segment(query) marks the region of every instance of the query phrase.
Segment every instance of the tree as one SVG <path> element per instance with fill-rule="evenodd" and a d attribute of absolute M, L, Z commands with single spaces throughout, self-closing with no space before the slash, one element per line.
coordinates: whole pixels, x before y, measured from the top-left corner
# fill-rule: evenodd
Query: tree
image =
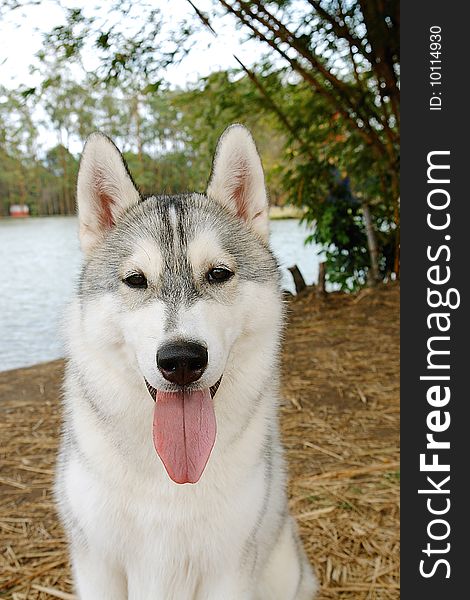
<path fill-rule="evenodd" d="M 249 2 L 218 0 L 227 12 L 231 13 L 251 32 L 252 36 L 264 43 L 310 87 L 314 93 L 322 97 L 329 108 L 331 117 L 338 114 L 363 138 L 364 142 L 396 172 L 398 157 L 399 131 L 399 2 L 395 0 L 386 0 L 382 2 L 341 0 L 311 0 L 301 3 L 290 0 L 279 0 L 275 2 L 253 1 Z"/>
<path fill-rule="evenodd" d="M 344 121 L 338 113 L 329 121 L 325 121 L 325 100 L 321 97 L 313 97 L 309 87 L 302 82 L 294 84 L 282 83 L 278 73 L 262 80 L 274 101 L 287 112 L 292 127 L 302 140 L 301 144 L 293 133 L 289 136 L 284 171 L 284 186 L 292 203 L 306 208 L 305 220 L 316 227 L 309 240 L 323 245 L 327 253 L 326 276 L 346 287 L 355 287 L 366 282 L 371 284 L 388 276 L 394 271 L 394 255 L 396 228 L 394 217 L 394 206 L 390 194 L 390 174 L 381 162 L 355 131 L 345 127 Z M 353 203 L 345 202 L 344 194 L 338 194 L 338 181 L 347 181 L 347 195 Z M 349 256 L 347 262 L 336 261 L 334 256 Z M 330 227 L 332 219 L 336 227 Z"/>
<path fill-rule="evenodd" d="M 54 177 L 55 185 L 49 187 L 50 203 L 59 208 L 54 211 L 63 214 L 73 214 L 75 211 L 75 192 L 76 180 L 78 172 L 78 160 L 72 155 L 68 149 L 61 144 L 59 144 L 48 151 L 45 160 L 45 166 L 50 174 Z"/>
<path fill-rule="evenodd" d="M 368 0 L 310 0 L 301 4 L 292 0 L 262 1 L 245 1 L 217 0 L 227 13 L 231 14 L 257 39 L 270 48 L 275 56 L 304 82 L 311 92 L 313 102 L 320 97 L 324 110 L 323 115 L 329 115 L 329 120 L 341 123 L 343 131 L 347 132 L 363 150 L 356 154 L 372 161 L 377 177 L 388 184 L 382 186 L 383 200 L 393 208 L 393 222 L 395 233 L 395 253 L 393 269 L 398 276 L 399 270 L 399 136 L 399 0 L 372 1 Z M 304 135 L 295 136 L 299 128 L 291 127 L 292 137 L 296 137 L 305 153 Z M 371 206 L 367 197 L 364 204 L 366 212 Z M 362 181 L 357 188 L 365 190 Z"/>

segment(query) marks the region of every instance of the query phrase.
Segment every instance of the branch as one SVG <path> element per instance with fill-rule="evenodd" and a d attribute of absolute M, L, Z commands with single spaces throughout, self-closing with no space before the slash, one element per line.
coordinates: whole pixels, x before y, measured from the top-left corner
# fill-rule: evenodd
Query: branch
<path fill-rule="evenodd" d="M 281 122 L 294 138 L 301 146 L 312 160 L 314 159 L 314 155 L 310 146 L 303 138 L 298 131 L 292 124 L 285 113 L 282 110 L 275 102 L 259 79 L 252 70 L 245 66 L 243 62 L 233 53 L 233 56 L 243 70 L 269 104 L 269 106 Z M 207 16 L 206 16 L 195 6 L 191 0 L 187 0 L 194 10 L 201 21 L 211 32 L 216 38 L 219 36 L 212 26 Z"/>
<path fill-rule="evenodd" d="M 298 60 L 292 58 L 284 51 L 278 45 L 275 38 L 269 38 L 250 22 L 246 14 L 241 10 L 236 8 L 224 0 L 218 0 L 226 10 L 235 16 L 252 31 L 256 38 L 266 43 L 271 47 L 290 64 L 294 71 L 300 74 L 304 80 L 312 86 L 316 92 L 323 96 L 331 106 L 335 107 L 335 111 L 342 115 L 365 140 L 369 144 L 372 146 L 379 156 L 387 157 L 394 162 L 394 158 L 389 153 L 377 133 L 371 126 L 367 118 L 364 119 L 357 111 L 357 107 L 353 105 L 348 101 L 346 107 L 340 102 L 336 96 L 317 80 L 312 71 L 305 69 Z M 363 123 L 364 127 L 355 119 L 354 112 Z M 353 113 L 351 114 L 347 108 L 348 104 Z"/>
<path fill-rule="evenodd" d="M 204 26 L 208 28 L 215 37 L 217 37 L 217 33 L 216 32 L 211 25 L 209 20 L 207 16 L 201 11 L 197 8 L 191 0 L 187 0 L 187 1 L 191 6 L 196 13 L 199 18 L 204 25 Z"/>
<path fill-rule="evenodd" d="M 399 98 L 400 94 L 396 74 L 394 68 L 394 53 L 398 52 L 395 41 L 391 36 L 389 28 L 385 21 L 386 14 L 382 3 L 378 4 L 363 0 L 359 0 L 367 35 L 371 48 L 371 64 L 379 82 L 379 93 L 382 98 L 388 95 L 391 103 L 394 116 L 398 125 L 400 121 Z M 399 12 L 399 5 L 395 2 L 391 2 L 389 5 L 398 7 Z M 393 28 L 396 30 L 396 20 L 392 19 Z M 382 82 L 385 86 L 385 89 L 381 86 Z"/>
<path fill-rule="evenodd" d="M 336 17 L 327 12 L 321 5 L 318 0 L 308 0 L 310 4 L 325 21 L 332 25 L 333 30 L 338 38 L 341 38 L 347 40 L 351 46 L 356 46 L 361 53 L 367 60 L 371 60 L 370 52 L 367 51 L 364 45 L 363 39 L 356 37 L 345 24 L 344 19 L 342 23 L 336 19 Z"/>
<path fill-rule="evenodd" d="M 359 99 L 351 94 L 351 88 L 341 80 L 334 76 L 332 72 L 325 68 L 320 60 L 316 58 L 314 53 L 307 48 L 299 38 L 290 32 L 288 28 L 265 8 L 262 2 L 258 1 L 248 2 L 243 2 L 239 2 L 243 9 L 251 18 L 265 26 L 273 35 L 273 42 L 278 37 L 283 42 L 287 44 L 294 49 L 310 63 L 314 70 L 318 71 L 332 86 L 336 91 L 345 106 L 349 106 L 349 110 L 356 114 L 368 127 L 372 132 L 374 129 L 370 123 L 370 117 L 374 117 L 386 130 L 388 127 L 388 123 L 384 122 L 382 116 L 377 112 L 373 106 L 369 106 L 364 112 L 360 110 L 361 103 L 363 103 L 366 97 L 365 93 L 361 90 L 362 86 L 358 89 L 360 95 Z M 254 5 L 260 10 L 255 13 L 251 10 L 250 5 Z M 267 16 L 267 20 L 261 17 L 259 11 L 263 12 Z M 353 67 L 357 76 L 357 74 L 355 62 Z M 351 44 L 349 48 L 352 53 Z M 270 21 L 274 22 L 274 26 Z"/>

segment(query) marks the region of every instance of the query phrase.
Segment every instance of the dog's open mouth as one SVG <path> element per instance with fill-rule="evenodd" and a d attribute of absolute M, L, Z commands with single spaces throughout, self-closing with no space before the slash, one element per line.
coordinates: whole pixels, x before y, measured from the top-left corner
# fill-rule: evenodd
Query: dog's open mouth
<path fill-rule="evenodd" d="M 223 375 L 219 378 L 219 379 L 214 385 L 209 388 L 210 394 L 212 398 L 213 399 L 220 385 Z M 150 394 L 154 401 L 156 401 L 157 390 L 150 385 L 148 381 L 144 378 L 146 386 Z"/>
<path fill-rule="evenodd" d="M 200 478 L 205 468 L 215 442 L 216 432 L 216 421 L 213 403 L 213 399 L 220 385 L 222 377 L 212 387 L 200 390 L 192 390 L 184 388 L 171 392 L 167 392 L 155 389 L 145 379 L 147 388 L 155 402 L 153 426 L 153 436 L 154 446 L 170 478 L 176 483 L 196 483 Z"/>

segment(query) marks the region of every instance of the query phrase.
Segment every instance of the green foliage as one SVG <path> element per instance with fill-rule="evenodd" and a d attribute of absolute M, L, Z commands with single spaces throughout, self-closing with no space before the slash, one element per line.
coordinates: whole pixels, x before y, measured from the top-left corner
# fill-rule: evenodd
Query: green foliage
<path fill-rule="evenodd" d="M 313 230 L 312 234 L 307 238 L 306 243 L 320 244 L 324 249 L 324 253 L 326 260 L 326 277 L 329 282 L 337 285 L 344 290 L 354 290 L 367 283 L 370 260 L 367 244 L 367 237 L 361 203 L 351 192 L 349 178 L 342 178 L 337 174 L 332 173 L 331 187 L 328 193 L 313 204 L 305 213 L 304 220 L 312 226 Z M 382 211 L 376 209 L 375 216 L 375 227 L 379 232 L 379 246 L 381 250 L 379 265 L 380 273 L 383 278 L 389 275 L 393 268 L 393 261 L 394 231 L 390 224 L 390 217 L 384 216 Z"/>
<path fill-rule="evenodd" d="M 282 163 L 283 184 L 290 202 L 305 209 L 305 220 L 314 229 L 306 241 L 321 245 L 326 259 L 326 278 L 345 290 L 355 289 L 367 283 L 370 264 L 370 257 L 362 208 L 363 202 L 369 206 L 379 250 L 379 274 L 381 278 L 389 277 L 394 269 L 394 257 L 396 242 L 396 226 L 394 212 L 395 201 L 388 162 L 363 141 L 362 136 L 345 126 L 344 119 L 337 113 L 328 118 L 328 109 L 323 98 L 313 97 L 308 86 L 303 83 L 284 83 L 275 78 L 271 85 L 275 90 L 275 99 L 291 117 L 292 129 L 286 147 L 287 160 Z"/>
<path fill-rule="evenodd" d="M 310 240 L 321 244 L 327 256 L 328 278 L 346 289 L 398 273 L 399 215 L 399 4 L 397 0 L 361 2 L 354 0 L 311 0 L 307 2 L 288 0 L 245 2 L 238 0 L 220 0 L 226 11 L 234 16 L 252 36 L 271 50 L 271 59 L 259 65 L 257 74 L 269 102 L 266 106 L 277 116 L 279 129 L 288 136 L 286 151 L 288 162 L 283 160 L 284 186 L 290 201 L 307 209 L 306 218 L 315 228 Z M 367 230 L 362 209 L 367 206 L 373 223 Z M 349 182 L 347 195 L 338 189 L 338 178 Z M 374 246 L 378 249 L 377 262 L 375 256 Z"/>

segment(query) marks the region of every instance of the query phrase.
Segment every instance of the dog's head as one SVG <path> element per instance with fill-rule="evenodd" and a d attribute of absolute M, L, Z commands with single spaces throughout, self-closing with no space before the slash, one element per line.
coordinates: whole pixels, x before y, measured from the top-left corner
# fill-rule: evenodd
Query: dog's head
<path fill-rule="evenodd" d="M 88 140 L 81 159 L 77 190 L 81 245 L 86 257 L 80 284 L 80 301 L 93 316 L 85 333 L 90 344 L 96 342 L 103 348 L 123 349 L 129 366 L 141 379 L 156 402 L 154 439 L 156 448 L 172 478 L 177 482 L 198 481 L 215 439 L 214 397 L 219 386 L 230 385 L 237 376 L 246 381 L 263 373 L 263 361 L 272 361 L 281 322 L 277 266 L 268 246 L 268 204 L 261 161 L 250 133 L 242 125 L 233 125 L 226 130 L 219 141 L 206 194 L 141 197 L 118 150 L 106 136 L 94 133 Z M 187 438 L 196 439 L 193 447 L 188 447 Z"/>

